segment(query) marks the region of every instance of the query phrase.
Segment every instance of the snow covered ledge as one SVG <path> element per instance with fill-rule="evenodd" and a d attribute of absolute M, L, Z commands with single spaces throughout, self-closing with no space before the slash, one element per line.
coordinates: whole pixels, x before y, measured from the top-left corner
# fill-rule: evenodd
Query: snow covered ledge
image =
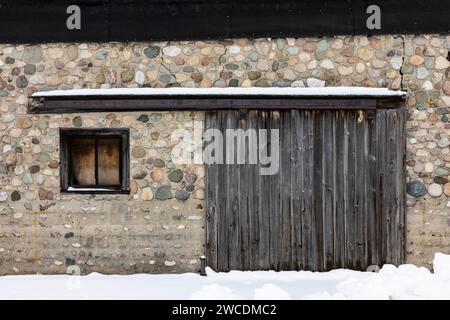
<path fill-rule="evenodd" d="M 375 103 L 376 99 L 402 100 L 406 93 L 402 91 L 395 91 L 384 88 L 346 87 L 317 87 L 301 88 L 297 87 L 281 88 L 232 88 L 228 88 L 125 88 L 57 90 L 37 92 L 31 95 L 32 100 L 29 107 L 29 113 L 60 113 L 83 112 L 116 111 L 170 110 L 241 109 L 245 108 L 262 109 L 291 109 L 295 108 L 306 109 L 376 109 Z M 337 103 L 331 99 L 342 100 L 352 100 L 354 103 Z"/>

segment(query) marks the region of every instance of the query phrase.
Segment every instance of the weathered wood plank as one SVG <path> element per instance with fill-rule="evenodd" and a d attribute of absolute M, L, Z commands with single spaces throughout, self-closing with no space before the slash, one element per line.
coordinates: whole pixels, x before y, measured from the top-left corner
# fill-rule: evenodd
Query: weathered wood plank
<path fill-rule="evenodd" d="M 206 253 L 207 263 L 213 270 L 217 270 L 217 244 L 218 246 L 217 232 L 218 228 L 217 223 L 218 214 L 217 209 L 217 195 L 219 194 L 218 190 L 219 186 L 217 165 L 208 164 L 208 160 L 205 166 L 205 182 L 208 187 L 206 189 L 206 246 Z M 216 116 L 209 111 L 206 115 L 206 120 L 205 129 L 207 130 L 219 127 Z"/>
<path fill-rule="evenodd" d="M 323 186 L 323 199 L 322 203 L 323 223 L 323 235 L 324 257 L 324 264 L 325 270 L 330 270 L 335 267 L 334 254 L 334 234 L 335 230 L 334 219 L 334 167 L 335 160 L 334 149 L 335 145 L 334 140 L 334 113 L 326 111 L 322 115 L 323 137 L 322 156 Z"/>
<path fill-rule="evenodd" d="M 280 129 L 280 169 L 278 174 L 271 176 L 260 176 L 260 165 L 212 165 L 206 167 L 207 210 L 206 247 L 209 265 L 220 271 L 227 271 L 231 269 L 252 270 L 282 270 L 303 269 L 319 271 L 334 268 L 343 267 L 364 270 L 369 264 L 403 263 L 405 254 L 405 176 L 404 171 L 406 146 L 405 137 L 405 113 L 401 108 L 378 109 L 372 119 L 370 113 L 363 114 L 352 111 L 312 111 L 306 110 L 276 111 L 224 111 L 207 113 L 207 128 L 216 127 L 225 133 L 226 128 Z"/>

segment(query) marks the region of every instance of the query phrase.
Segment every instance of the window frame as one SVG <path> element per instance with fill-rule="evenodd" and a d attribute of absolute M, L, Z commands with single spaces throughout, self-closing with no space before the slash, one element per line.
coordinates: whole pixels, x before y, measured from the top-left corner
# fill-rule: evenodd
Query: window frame
<path fill-rule="evenodd" d="M 130 130 L 127 128 L 98 128 L 90 129 L 68 128 L 60 128 L 60 192 L 74 194 L 74 193 L 85 194 L 130 194 Z M 76 186 L 72 185 L 72 165 L 70 140 L 74 138 L 88 138 L 99 139 L 103 138 L 121 138 L 120 151 L 120 185 L 111 187 L 98 185 L 90 186 Z M 96 162 L 96 173 L 99 167 Z M 95 156 L 97 159 L 97 146 Z"/>

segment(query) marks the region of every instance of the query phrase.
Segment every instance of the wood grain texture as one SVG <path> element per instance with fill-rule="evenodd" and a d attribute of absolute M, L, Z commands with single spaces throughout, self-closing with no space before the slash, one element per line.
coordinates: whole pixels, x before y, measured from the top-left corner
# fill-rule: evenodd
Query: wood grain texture
<path fill-rule="evenodd" d="M 264 176 L 259 173 L 261 165 L 243 164 L 211 164 L 206 166 L 207 219 L 206 224 L 207 240 L 206 247 L 209 266 L 218 271 L 241 270 L 306 270 L 321 271 L 339 268 L 365 270 L 370 265 L 387 263 L 400 264 L 405 261 L 405 132 L 406 113 L 401 105 L 396 104 L 370 113 L 348 110 L 286 110 L 210 111 L 206 113 L 206 128 L 216 128 L 223 132 L 227 129 L 278 129 L 280 134 L 280 170 L 276 175 Z M 224 146 L 230 145 L 230 141 L 224 141 Z"/>

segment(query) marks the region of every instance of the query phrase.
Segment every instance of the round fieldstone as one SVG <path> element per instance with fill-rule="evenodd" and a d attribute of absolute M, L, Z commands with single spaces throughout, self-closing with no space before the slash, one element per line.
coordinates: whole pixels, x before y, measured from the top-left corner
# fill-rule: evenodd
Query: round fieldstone
<path fill-rule="evenodd" d="M 441 167 L 437 168 L 434 172 L 434 174 L 437 176 L 444 176 L 444 177 L 450 174 L 450 170 L 444 167 Z"/>
<path fill-rule="evenodd" d="M 8 172 L 7 168 L 3 165 L 1 163 L 0 166 L 0 174 L 7 174 Z"/>
<path fill-rule="evenodd" d="M 96 59 L 101 60 L 105 60 L 108 56 L 108 51 L 104 50 L 99 51 L 96 55 Z"/>
<path fill-rule="evenodd" d="M 142 189 L 142 200 L 145 201 L 149 201 L 153 200 L 153 198 L 154 196 L 152 191 L 151 188 L 147 188 L 149 187 Z"/>
<path fill-rule="evenodd" d="M 440 139 L 437 144 L 439 147 L 444 148 L 448 147 L 450 144 L 450 139 L 449 141 L 448 137 L 443 137 L 445 138 Z"/>
<path fill-rule="evenodd" d="M 55 160 L 53 160 L 48 164 L 48 168 L 49 166 L 50 168 L 55 169 L 59 167 L 59 161 Z"/>
<path fill-rule="evenodd" d="M 144 114 L 140 115 L 137 119 L 139 121 L 143 123 L 147 123 L 149 120 L 149 119 L 148 115 Z"/>
<path fill-rule="evenodd" d="M 40 200 L 53 200 L 53 193 L 50 191 L 41 188 L 40 190 L 39 188 L 38 195 Z"/>
<path fill-rule="evenodd" d="M 424 63 L 424 58 L 422 56 L 416 55 L 414 55 L 409 58 L 409 60 L 410 64 L 415 65 L 420 65 Z"/>
<path fill-rule="evenodd" d="M 443 185 L 447 183 L 448 183 L 448 179 L 444 177 L 436 176 L 438 177 L 434 177 L 433 181 L 436 183 Z"/>
<path fill-rule="evenodd" d="M 29 170 L 31 174 L 34 174 L 39 172 L 40 170 L 40 166 L 38 165 L 34 165 L 30 167 Z"/>
<path fill-rule="evenodd" d="M 450 95 L 450 80 L 446 80 L 443 85 L 442 89 L 443 91 L 446 95 Z"/>
<path fill-rule="evenodd" d="M 201 82 L 203 80 L 203 76 L 202 74 L 198 72 L 195 72 L 191 74 L 191 78 L 196 82 Z"/>
<path fill-rule="evenodd" d="M 185 188 L 186 191 L 189 192 L 193 192 L 195 189 L 195 185 L 191 184 L 189 186 L 188 184 Z"/>
<path fill-rule="evenodd" d="M 81 127 L 82 125 L 82 118 L 79 116 L 77 116 L 72 119 L 72 123 L 74 127 Z"/>
<path fill-rule="evenodd" d="M 40 46 L 26 46 L 23 55 L 23 59 L 26 63 L 33 64 L 37 63 L 41 61 L 43 56 L 43 52 Z"/>
<path fill-rule="evenodd" d="M 17 67 L 14 67 L 11 72 L 11 75 L 16 76 L 20 75 L 21 71 L 21 69 Z"/>
<path fill-rule="evenodd" d="M 149 58 L 153 58 L 157 57 L 160 53 L 161 49 L 157 46 L 151 46 L 146 48 L 145 47 L 144 52 L 143 50 L 145 56 Z"/>
<path fill-rule="evenodd" d="M 429 186 L 428 191 L 429 194 L 434 197 L 438 197 L 442 195 L 443 191 L 442 186 L 438 184 L 434 183 Z"/>
<path fill-rule="evenodd" d="M 19 192 L 17 191 L 13 191 L 11 194 L 11 200 L 14 201 L 19 201 L 21 198 L 21 196 Z"/>
<path fill-rule="evenodd" d="M 444 193 L 445 195 L 450 197 L 450 183 L 446 183 L 444 186 Z"/>
<path fill-rule="evenodd" d="M 33 123 L 33 122 L 30 118 L 26 117 L 20 117 L 16 119 L 16 126 L 21 129 L 27 129 L 32 127 Z"/>
<path fill-rule="evenodd" d="M 6 57 L 5 59 L 5 63 L 8 64 L 13 64 L 15 63 L 15 59 L 11 57 Z"/>
<path fill-rule="evenodd" d="M 24 184 L 25 184 L 29 185 L 33 183 L 33 179 L 30 173 L 26 173 L 23 177 L 22 179 Z"/>
<path fill-rule="evenodd" d="M 121 78 L 122 82 L 127 83 L 133 80 L 135 75 L 135 73 L 133 69 L 127 69 L 121 73 Z"/>
<path fill-rule="evenodd" d="M 5 161 L 6 165 L 10 166 L 14 166 L 17 162 L 17 156 L 16 152 L 11 152 L 7 154 Z"/>
<path fill-rule="evenodd" d="M 239 80 L 237 79 L 230 79 L 229 83 L 228 84 L 229 87 L 238 87 L 239 85 Z"/>
<path fill-rule="evenodd" d="M 248 78 L 251 80 L 256 80 L 260 79 L 262 74 L 261 73 L 260 71 L 253 71 L 253 70 L 248 72 Z"/>
<path fill-rule="evenodd" d="M 183 179 L 183 171 L 179 169 L 178 169 L 171 171 L 168 176 L 168 179 L 172 182 L 178 183 L 179 182 Z"/>
<path fill-rule="evenodd" d="M 149 118 L 151 120 L 149 121 L 155 122 L 161 120 L 162 116 L 161 113 L 154 113 L 152 114 L 151 114 Z"/>
<path fill-rule="evenodd" d="M 172 199 L 173 197 L 172 192 L 169 187 L 165 186 L 161 186 L 163 187 L 158 188 L 157 192 L 156 190 L 155 198 L 159 200 L 165 200 Z"/>
<path fill-rule="evenodd" d="M 418 180 L 416 180 L 409 182 L 407 185 L 407 190 L 406 188 L 407 193 L 411 195 L 411 196 L 418 197 L 424 196 L 427 192 L 427 188 L 426 187 L 423 183 Z"/>
<path fill-rule="evenodd" d="M 133 146 L 131 153 L 132 157 L 137 158 L 144 158 L 146 156 L 146 152 L 144 148 L 140 146 L 135 146 L 134 148 Z"/>
<path fill-rule="evenodd" d="M 164 48 L 163 49 L 163 54 L 168 56 L 170 57 L 174 57 L 178 56 L 181 52 L 181 48 L 180 48 L 176 46 L 172 45 L 173 46 L 168 46 Z"/>
<path fill-rule="evenodd" d="M 52 160 L 49 154 L 44 152 L 42 152 L 38 154 L 37 158 L 36 158 L 38 162 L 50 162 Z"/>
<path fill-rule="evenodd" d="M 189 184 L 191 184 L 195 183 L 197 179 L 197 175 L 194 173 L 188 172 L 190 173 L 187 173 L 185 177 L 185 181 Z"/>
<path fill-rule="evenodd" d="M 190 195 L 189 193 L 183 190 L 177 190 L 175 194 L 175 198 L 179 200 L 184 201 L 188 199 Z"/>
<path fill-rule="evenodd" d="M 161 181 L 164 177 L 164 171 L 160 169 L 155 169 L 150 172 L 150 177 L 151 177 L 153 181 L 157 182 Z"/>
<path fill-rule="evenodd" d="M 8 198 L 8 194 L 5 192 L 0 192 L 0 202 L 5 202 Z"/>
<path fill-rule="evenodd" d="M 132 194 L 137 193 L 138 189 L 138 185 L 136 181 L 134 180 L 133 179 L 130 183 L 130 191 Z"/>
<path fill-rule="evenodd" d="M 78 47 L 75 45 L 69 45 L 71 46 L 67 47 L 66 52 L 68 59 L 72 61 L 78 58 Z"/>
<path fill-rule="evenodd" d="M 155 167 L 156 167 L 160 168 L 165 167 L 165 163 L 164 160 L 160 159 L 155 159 L 153 163 Z"/>
<path fill-rule="evenodd" d="M 133 179 L 141 179 L 145 178 L 147 174 L 147 170 L 144 169 L 146 168 L 140 167 L 133 167 L 131 171 L 131 175 Z"/>

